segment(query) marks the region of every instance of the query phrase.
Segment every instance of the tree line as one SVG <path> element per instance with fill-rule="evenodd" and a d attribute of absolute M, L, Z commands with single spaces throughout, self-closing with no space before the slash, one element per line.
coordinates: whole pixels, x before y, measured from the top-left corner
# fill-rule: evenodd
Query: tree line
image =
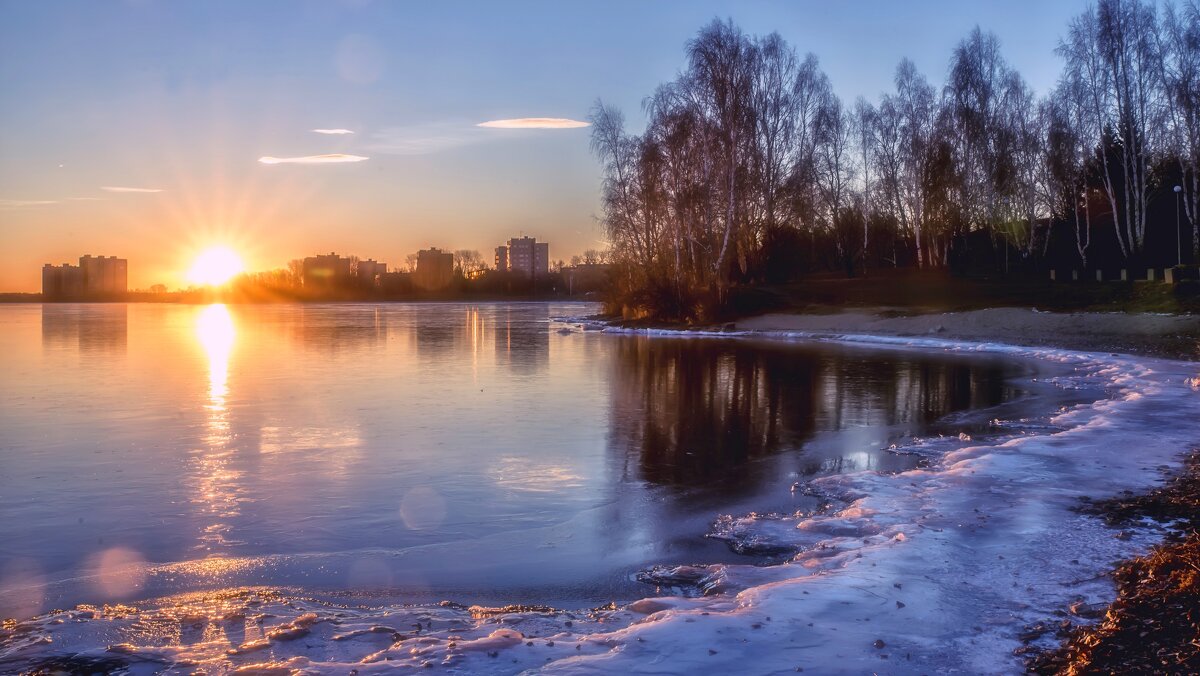
<path fill-rule="evenodd" d="M 147 291 L 133 293 L 148 296 L 155 300 L 178 300 L 186 302 L 213 302 L 220 300 L 235 302 L 347 301 L 388 300 L 527 298 L 543 298 L 596 294 L 609 287 L 608 252 L 590 249 L 571 257 L 570 263 L 560 260 L 550 263 L 548 273 L 531 278 L 520 271 L 495 269 L 478 250 L 460 249 L 452 251 L 449 275 L 434 288 L 413 279 L 418 273 L 418 254 L 407 255 L 403 266 L 392 266 L 381 274 L 375 261 L 352 255 L 342 257 L 345 264 L 344 273 L 330 277 L 320 274 L 306 279 L 305 259 L 291 259 L 285 268 L 239 274 L 220 288 L 196 287 L 169 292 L 164 285 L 156 285 Z"/>
<path fill-rule="evenodd" d="M 785 282 L 811 270 L 837 269 L 851 276 L 871 267 L 906 267 L 998 272 L 1060 265 L 1081 268 L 1176 264 L 1179 249 L 1196 247 L 1200 177 L 1200 0 L 1158 6 L 1143 0 L 1102 0 L 1070 21 L 1056 51 L 1064 64 L 1056 87 L 1039 97 L 1005 59 L 997 36 L 976 27 L 952 52 L 943 84 L 937 88 L 906 58 L 895 69 L 894 89 L 872 100 L 841 101 L 814 54 L 801 55 L 778 34 L 748 36 L 730 21 L 713 21 L 686 44 L 686 68 L 643 101 L 648 125 L 640 135 L 627 132 L 621 111 L 598 100 L 591 112 L 592 148 L 603 166 L 603 219 L 618 269 L 618 302 L 664 316 L 689 317 L 724 304 L 733 285 Z M 1176 208 L 1181 209 L 1184 233 L 1176 232 Z"/>

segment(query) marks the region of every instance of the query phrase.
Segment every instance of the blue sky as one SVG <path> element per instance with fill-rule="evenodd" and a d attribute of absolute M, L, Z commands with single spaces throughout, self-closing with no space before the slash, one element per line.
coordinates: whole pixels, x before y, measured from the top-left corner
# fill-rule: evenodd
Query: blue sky
<path fill-rule="evenodd" d="M 131 259 L 131 285 L 175 284 L 197 249 L 218 242 L 238 247 L 252 268 L 280 267 L 290 258 L 331 250 L 402 264 L 405 255 L 423 247 L 489 249 L 521 231 L 551 242 L 551 258 L 565 258 L 600 244 L 598 166 L 588 153 L 588 129 L 483 129 L 474 125 L 493 119 L 539 117 L 583 119 L 597 97 L 623 108 L 632 127 L 641 125 L 641 99 L 683 67 L 683 44 L 713 17 L 731 18 L 749 33 L 779 32 L 801 52 L 815 52 L 842 98 L 875 97 L 890 86 L 895 63 L 905 55 L 940 86 L 953 45 L 976 24 L 999 35 L 1005 56 L 1039 93 L 1052 86 L 1060 67 L 1053 46 L 1085 2 L 528 2 L 486 3 L 206 1 L 1 1 L 0 10 L 0 290 L 38 290 L 41 262 L 72 260 L 83 253 L 123 255 Z M 368 161 L 314 165 L 261 164 L 257 158 L 321 155 L 352 154 Z M 336 135 L 312 133 L 315 128 L 345 128 L 356 133 Z"/>

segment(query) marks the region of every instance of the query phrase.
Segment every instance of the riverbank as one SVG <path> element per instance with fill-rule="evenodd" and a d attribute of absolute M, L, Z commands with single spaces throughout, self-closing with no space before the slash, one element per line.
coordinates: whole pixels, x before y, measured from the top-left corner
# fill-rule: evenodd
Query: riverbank
<path fill-rule="evenodd" d="M 1115 527 L 1127 527 L 1147 519 L 1162 524 L 1168 533 L 1164 542 L 1145 555 L 1125 561 L 1112 573 L 1117 585 L 1118 598 L 1104 610 L 1100 623 L 1075 629 L 1060 648 L 1036 655 L 1029 664 L 1030 671 L 1041 674 L 1116 673 L 1200 673 L 1200 542 L 1200 452 L 1193 452 L 1183 470 L 1163 487 L 1139 496 L 1124 496 L 1085 505 L 1081 511 L 1101 517 Z"/>
<path fill-rule="evenodd" d="M 918 312 L 957 312 L 1000 307 L 1033 308 L 1064 312 L 1200 313 L 1200 282 L 1185 279 L 1171 285 L 1160 281 L 1121 281 L 1110 278 L 1106 281 L 1053 281 L 1043 278 L 972 279 L 953 276 L 943 270 L 871 270 L 869 276 L 852 278 L 831 274 L 813 274 L 796 283 L 783 285 L 737 287 L 730 302 L 732 313 L 737 316 L 769 311 L 817 312 L 848 308 L 896 307 Z"/>
<path fill-rule="evenodd" d="M 1200 359 L 1200 316 L 1137 313 L 1045 312 L 1027 308 L 1001 307 L 955 312 L 917 312 L 909 308 L 878 307 L 838 311 L 825 310 L 806 313 L 774 313 L 738 320 L 732 324 L 735 330 L 808 333 L 835 335 L 860 334 L 906 337 L 934 337 L 947 340 L 1000 343 L 1024 346 L 1053 347 L 1094 352 L 1113 352 L 1194 360 Z"/>
<path fill-rule="evenodd" d="M 1194 452 L 1182 470 L 1165 486 L 1145 493 L 1086 502 L 1080 511 L 1102 519 L 1115 528 L 1134 527 L 1143 519 L 1159 523 L 1168 532 L 1163 542 L 1145 554 L 1121 561 L 1110 574 L 1116 584 L 1117 598 L 1105 608 L 1064 608 L 1063 643 L 1055 649 L 1034 653 L 1028 669 L 1039 674 L 1059 674 L 1136 672 L 1195 673 L 1200 667 L 1200 571 L 1200 454 Z M 1197 316 L 1117 313 L 1052 313 L 1020 308 L 992 308 L 962 312 L 909 313 L 886 309 L 806 314 L 770 314 L 735 322 L 736 330 L 886 335 L 1060 347 L 1091 351 L 1122 352 L 1190 359 L 1200 358 L 1200 320 Z M 1099 617 L 1098 623 L 1071 627 L 1082 616 Z"/>

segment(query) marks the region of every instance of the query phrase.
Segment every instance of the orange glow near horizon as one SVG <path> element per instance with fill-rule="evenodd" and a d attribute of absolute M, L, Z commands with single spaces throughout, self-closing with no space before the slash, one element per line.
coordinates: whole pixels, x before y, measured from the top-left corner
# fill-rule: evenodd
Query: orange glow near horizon
<path fill-rule="evenodd" d="M 217 286 L 227 283 L 234 277 L 244 271 L 245 267 L 239 255 L 227 246 L 214 246 L 204 250 L 197 256 L 187 274 L 187 281 L 193 284 Z"/>

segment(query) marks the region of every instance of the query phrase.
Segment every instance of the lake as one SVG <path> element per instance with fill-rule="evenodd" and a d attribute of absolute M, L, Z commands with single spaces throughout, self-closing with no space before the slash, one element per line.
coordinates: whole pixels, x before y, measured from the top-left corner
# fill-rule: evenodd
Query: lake
<path fill-rule="evenodd" d="M 595 313 L 598 306 L 578 303 L 433 303 L 251 306 L 140 304 L 0 305 L 0 598 L 0 615 L 25 616 L 82 602 L 130 601 L 187 591 L 256 586 L 401 602 L 540 603 L 575 609 L 654 594 L 636 575 L 658 563 L 774 562 L 793 553 L 720 529 L 726 515 L 816 512 L 821 498 L 793 488 L 815 477 L 867 469 L 891 474 L 918 466 L 931 451 L 988 432 L 999 411 L 1014 419 L 1038 397 L 1067 397 L 1037 384 L 1032 362 L 990 356 L 741 339 L 648 337 L 587 330 L 568 318 Z"/>

